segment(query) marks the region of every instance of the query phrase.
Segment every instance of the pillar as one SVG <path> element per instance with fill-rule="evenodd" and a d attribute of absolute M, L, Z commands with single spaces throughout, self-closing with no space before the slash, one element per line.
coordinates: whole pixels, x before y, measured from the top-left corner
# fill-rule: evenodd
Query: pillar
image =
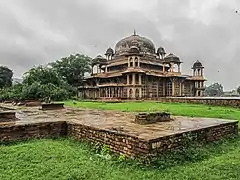
<path fill-rule="evenodd" d="M 139 85 L 142 85 L 142 76 L 143 75 L 139 74 Z"/>
<path fill-rule="evenodd" d="M 179 92 L 179 96 L 182 96 L 182 82 L 180 82 Z"/>
<path fill-rule="evenodd" d="M 132 57 L 133 63 L 133 67 L 135 67 L 135 57 Z"/>
<path fill-rule="evenodd" d="M 136 98 L 136 88 L 132 88 L 132 98 Z"/>
<path fill-rule="evenodd" d="M 127 85 L 129 85 L 129 74 L 127 74 Z"/>
<path fill-rule="evenodd" d="M 182 96 L 186 95 L 185 94 L 185 86 L 183 82 L 182 84 Z"/>
<path fill-rule="evenodd" d="M 107 66 L 105 66 L 105 74 L 107 71 Z"/>
<path fill-rule="evenodd" d="M 178 64 L 178 72 L 180 72 L 180 64 Z"/>
<path fill-rule="evenodd" d="M 163 83 L 163 96 L 167 95 L 166 94 L 166 82 L 164 78 Z"/>
<path fill-rule="evenodd" d="M 132 76 L 132 84 L 135 85 L 135 73 L 133 73 Z"/>
<path fill-rule="evenodd" d="M 142 88 L 140 86 L 139 91 L 139 98 L 142 98 Z"/>
<path fill-rule="evenodd" d="M 165 72 L 165 64 L 163 64 L 163 72 Z"/>
<path fill-rule="evenodd" d="M 175 96 L 175 86 L 174 79 L 172 79 L 172 96 Z"/>
<path fill-rule="evenodd" d="M 138 58 L 138 67 L 140 67 L 140 58 L 138 56 L 137 60 Z"/>

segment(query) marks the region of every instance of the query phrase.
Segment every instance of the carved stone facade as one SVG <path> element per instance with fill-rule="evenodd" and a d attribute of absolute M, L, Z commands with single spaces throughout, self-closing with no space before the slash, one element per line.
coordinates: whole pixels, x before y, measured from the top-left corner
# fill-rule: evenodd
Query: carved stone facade
<path fill-rule="evenodd" d="M 100 55 L 93 59 L 92 64 L 92 72 L 91 76 L 85 79 L 85 85 L 80 87 L 79 88 L 79 96 L 83 98 L 94 99 L 139 99 L 164 97 L 199 96 L 203 96 L 204 88 L 203 65 L 198 61 L 195 62 L 192 67 L 193 71 L 193 75 L 183 75 L 180 68 L 181 62 L 180 58 L 171 53 L 166 55 L 164 48 L 161 47 L 156 50 L 154 44 L 149 39 L 137 35 L 134 31 L 134 34 L 121 40 L 116 44 L 115 51 L 111 48 L 108 48 L 105 54 L 107 58 L 105 58 Z"/>

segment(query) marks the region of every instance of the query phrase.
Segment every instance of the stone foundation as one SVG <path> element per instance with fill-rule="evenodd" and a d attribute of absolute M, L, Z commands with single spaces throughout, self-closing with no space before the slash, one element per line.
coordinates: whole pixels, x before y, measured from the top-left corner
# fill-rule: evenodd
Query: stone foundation
<path fill-rule="evenodd" d="M 153 139 L 144 139 L 125 133 L 118 132 L 118 131 L 102 129 L 77 123 L 74 122 L 58 121 L 56 122 L 45 122 L 29 124 L 18 124 L 10 123 L 0 126 L 0 141 L 12 141 L 33 138 L 57 137 L 66 135 L 74 138 L 78 140 L 84 140 L 97 143 L 108 145 L 111 150 L 112 151 L 119 154 L 123 154 L 130 157 L 136 157 L 149 155 L 156 156 L 160 154 L 165 151 L 183 146 L 186 139 L 192 141 L 209 142 L 230 136 L 238 134 L 238 121 L 230 121 L 230 122 L 212 126 L 205 128 L 169 135 Z"/>
<path fill-rule="evenodd" d="M 152 123 L 161 122 L 169 121 L 171 120 L 170 113 L 162 112 L 158 113 L 141 113 L 135 116 L 135 123 L 142 124 L 148 124 Z"/>
<path fill-rule="evenodd" d="M 32 138 L 38 138 L 55 137 L 59 137 L 65 135 L 66 135 L 67 125 L 65 121 L 59 121 L 57 122 L 46 122 L 30 124 L 16 125 L 13 123 L 6 124 L 2 125 L 0 125 L 0 140 L 1 142 L 5 141 L 9 141 L 24 140 Z"/>
<path fill-rule="evenodd" d="M 16 119 L 16 113 L 15 112 L 11 112 L 5 111 L 7 112 L 0 112 L 0 122 L 2 122 L 15 121 Z"/>
<path fill-rule="evenodd" d="M 64 107 L 64 103 L 43 103 L 42 106 L 42 110 L 50 110 L 63 109 Z"/>

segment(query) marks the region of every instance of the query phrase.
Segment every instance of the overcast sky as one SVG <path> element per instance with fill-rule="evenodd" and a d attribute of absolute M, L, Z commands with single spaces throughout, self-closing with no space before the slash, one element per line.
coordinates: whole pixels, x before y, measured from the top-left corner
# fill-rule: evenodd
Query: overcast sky
<path fill-rule="evenodd" d="M 22 73 L 35 65 L 44 64 L 59 59 L 72 53 L 83 53 L 93 57 L 99 54 L 104 54 L 106 49 L 110 47 L 114 48 L 117 41 L 124 37 L 132 34 L 134 27 L 139 35 L 147 37 L 154 42 L 156 47 L 163 46 L 168 53 L 172 52 L 180 57 L 183 62 L 182 69 L 184 73 L 191 73 L 191 67 L 194 61 L 200 60 L 205 67 L 205 75 L 208 80 L 207 84 L 214 82 L 221 82 L 226 90 L 232 89 L 239 85 L 240 69 L 240 14 L 235 13 L 240 10 L 240 0 L 126 0 L 0 0 L 0 65 L 5 65 L 13 69 L 16 77 L 21 77 Z"/>

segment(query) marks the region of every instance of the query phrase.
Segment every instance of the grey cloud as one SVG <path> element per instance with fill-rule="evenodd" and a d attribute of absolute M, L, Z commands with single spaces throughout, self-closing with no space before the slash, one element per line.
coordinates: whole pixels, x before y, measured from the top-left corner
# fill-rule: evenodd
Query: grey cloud
<path fill-rule="evenodd" d="M 26 0 L 20 1 L 14 1 L 2 0 L 0 3 L 0 19 L 3 28 L 0 28 L 0 63 L 11 67 L 14 71 L 16 76 L 20 76 L 26 70 L 35 65 L 47 63 L 76 52 L 84 53 L 90 56 L 94 56 L 105 51 L 109 46 L 114 47 L 117 41 L 126 36 L 132 34 L 134 27 L 138 34 L 145 36 L 152 40 L 158 46 L 164 46 L 168 52 L 172 52 L 181 57 L 183 62 L 183 69 L 184 73 L 191 73 L 190 67 L 195 60 L 199 59 L 204 62 L 206 78 L 211 82 L 216 81 L 222 82 L 226 89 L 234 88 L 238 85 L 237 78 L 239 74 L 237 67 L 240 63 L 238 62 L 240 42 L 239 34 L 240 26 L 240 17 L 235 12 L 234 7 L 231 2 L 240 5 L 237 1 L 219 1 L 218 5 L 212 8 L 209 14 L 209 22 L 205 23 L 199 20 L 200 17 L 190 17 L 189 13 L 192 9 L 192 3 L 199 3 L 199 8 L 203 8 L 201 2 L 192 0 L 181 1 L 175 0 L 166 0 L 152 1 L 153 5 L 149 8 L 136 9 L 129 7 L 130 1 L 111 1 L 75 0 L 69 1 L 65 0 L 39 1 Z M 128 6 L 127 10 L 114 8 L 110 3 L 126 3 L 122 5 Z M 148 1 L 139 1 L 140 4 Z"/>

